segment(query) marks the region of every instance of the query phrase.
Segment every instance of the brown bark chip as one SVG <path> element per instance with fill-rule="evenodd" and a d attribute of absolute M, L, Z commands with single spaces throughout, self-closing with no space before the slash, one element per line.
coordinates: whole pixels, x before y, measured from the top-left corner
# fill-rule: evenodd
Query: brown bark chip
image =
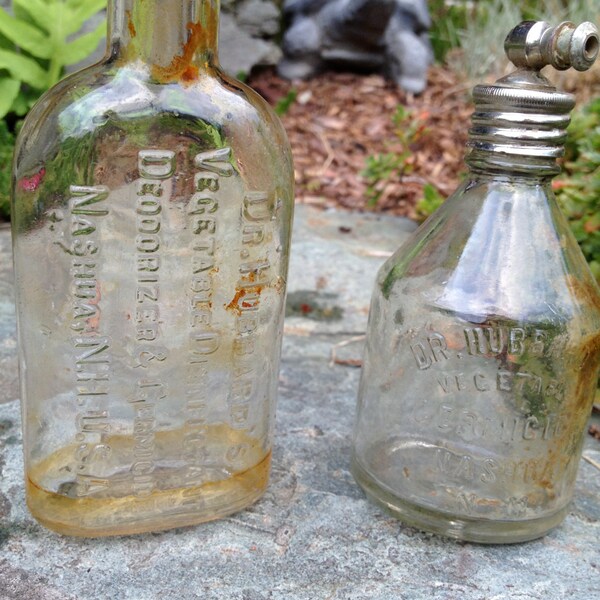
<path fill-rule="evenodd" d="M 388 181 L 383 181 L 377 188 L 381 195 L 374 210 L 410 217 L 416 217 L 415 205 L 423 196 L 423 186 L 427 183 L 433 184 L 444 197 L 456 188 L 465 169 L 463 161 L 471 111 L 468 87 L 461 83 L 451 71 L 442 67 L 434 67 L 430 70 L 428 87 L 422 95 L 407 94 L 382 77 L 342 73 L 326 73 L 311 80 L 291 83 L 278 77 L 270 70 L 255 75 L 250 84 L 273 105 L 295 92 L 296 98 L 282 118 L 290 139 L 295 161 L 298 202 L 320 206 L 362 210 L 367 208 L 367 182 L 362 175 L 368 157 L 386 153 L 408 153 L 402 173 L 395 172 Z M 410 113 L 400 126 L 400 137 L 396 133 L 393 118 L 400 104 Z M 416 133 L 407 140 L 401 139 L 410 126 Z"/>

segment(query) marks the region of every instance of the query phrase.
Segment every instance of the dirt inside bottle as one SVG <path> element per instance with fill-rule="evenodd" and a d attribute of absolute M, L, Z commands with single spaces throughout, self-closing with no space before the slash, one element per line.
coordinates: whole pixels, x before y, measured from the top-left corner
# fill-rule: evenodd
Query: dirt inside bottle
<path fill-rule="evenodd" d="M 262 444 L 248 435 L 225 426 L 213 426 L 208 431 L 207 438 L 213 448 L 221 448 L 222 459 L 212 461 L 212 466 L 204 468 L 203 472 L 193 471 L 179 459 L 183 432 L 179 430 L 161 432 L 156 435 L 156 467 L 153 473 L 154 487 L 136 488 L 134 474 L 121 466 L 131 462 L 135 441 L 129 436 L 112 436 L 105 441 L 111 447 L 111 462 L 114 472 L 109 474 L 106 469 L 96 478 L 79 479 L 72 466 L 72 457 L 77 453 L 74 446 L 65 447 L 30 468 L 27 478 L 28 506 L 33 515 L 48 528 L 65 535 L 92 537 L 114 535 L 116 529 L 124 535 L 188 526 L 216 519 L 235 512 L 256 501 L 264 493 L 268 482 L 272 452 L 264 450 Z M 243 456 L 228 453 L 230 448 L 244 449 Z"/>

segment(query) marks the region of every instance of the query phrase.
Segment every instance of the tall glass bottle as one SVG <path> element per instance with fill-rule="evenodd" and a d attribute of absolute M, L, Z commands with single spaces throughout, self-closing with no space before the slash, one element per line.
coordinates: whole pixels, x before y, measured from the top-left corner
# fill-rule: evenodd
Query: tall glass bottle
<path fill-rule="evenodd" d="M 589 68 L 598 53 L 598 31 L 588 23 L 576 28 L 568 22 L 552 29 L 546 23 L 523 23 L 506 38 L 509 57 L 520 69 L 491 86 L 477 86 L 473 94 L 476 106 L 470 138 L 469 174 L 460 188 L 381 269 L 374 291 L 354 442 L 353 473 L 368 495 L 407 523 L 456 538 L 493 543 L 525 541 L 542 535 L 563 520 L 572 494 L 582 449 L 584 428 L 591 409 L 600 361 L 600 292 L 551 190 L 551 178 L 560 172 L 555 159 L 561 155 L 574 97 L 557 91 L 538 71 L 544 66 Z"/>
<path fill-rule="evenodd" d="M 64 80 L 41 99 L 28 117 L 18 143 L 14 171 L 13 235 L 17 289 L 27 495 L 30 511 L 43 524 L 64 534 L 95 536 L 141 532 L 197 523 L 234 512 L 256 501 L 266 489 L 269 472 L 293 204 L 292 164 L 287 138 L 276 116 L 256 93 L 221 73 L 217 62 L 218 0 L 115 0 L 109 3 L 108 54 L 102 62 Z"/>

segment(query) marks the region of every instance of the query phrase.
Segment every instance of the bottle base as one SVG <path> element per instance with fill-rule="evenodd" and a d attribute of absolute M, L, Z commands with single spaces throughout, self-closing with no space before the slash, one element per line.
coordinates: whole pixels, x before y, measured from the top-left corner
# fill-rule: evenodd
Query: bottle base
<path fill-rule="evenodd" d="M 541 518 L 518 521 L 495 521 L 471 518 L 437 511 L 417 505 L 393 494 L 379 485 L 353 457 L 351 469 L 355 479 L 365 492 L 368 498 L 399 520 L 410 526 L 454 539 L 484 544 L 509 544 L 529 541 L 542 537 L 561 523 L 568 512 L 568 506 L 550 515 Z"/>
<path fill-rule="evenodd" d="M 103 537 L 140 534 L 196 525 L 221 518 L 240 511 L 259 500 L 267 489 L 271 459 L 270 453 L 262 462 L 250 469 L 223 481 L 207 483 L 197 487 L 156 491 L 145 497 L 132 496 L 95 498 L 91 497 L 73 498 L 50 492 L 39 487 L 29 479 L 27 483 L 27 505 L 33 517 L 43 526 L 59 534 L 77 537 Z"/>

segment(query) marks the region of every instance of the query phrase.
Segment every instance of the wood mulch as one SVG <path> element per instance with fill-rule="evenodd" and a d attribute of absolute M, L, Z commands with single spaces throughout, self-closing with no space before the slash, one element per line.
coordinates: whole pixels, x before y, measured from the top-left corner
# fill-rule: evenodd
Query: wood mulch
<path fill-rule="evenodd" d="M 407 94 L 380 76 L 343 73 L 326 73 L 312 80 L 291 83 L 278 77 L 271 71 L 265 71 L 254 76 L 249 83 L 274 106 L 295 89 L 296 98 L 282 118 L 290 139 L 295 161 L 298 202 L 319 206 L 360 210 L 369 209 L 367 197 L 367 182 L 362 174 L 369 156 L 392 152 L 411 152 L 405 162 L 405 169 L 377 188 L 381 195 L 374 209 L 412 218 L 417 217 L 415 205 L 423 196 L 423 186 L 427 183 L 433 184 L 443 197 L 449 195 L 456 187 L 465 168 L 463 162 L 471 111 L 468 88 L 448 69 L 434 66 L 430 71 L 428 87 L 422 95 Z M 410 117 L 400 125 L 400 135 L 396 135 L 393 117 L 401 103 L 410 113 Z M 412 124 L 414 132 L 405 140 L 406 132 Z"/>

